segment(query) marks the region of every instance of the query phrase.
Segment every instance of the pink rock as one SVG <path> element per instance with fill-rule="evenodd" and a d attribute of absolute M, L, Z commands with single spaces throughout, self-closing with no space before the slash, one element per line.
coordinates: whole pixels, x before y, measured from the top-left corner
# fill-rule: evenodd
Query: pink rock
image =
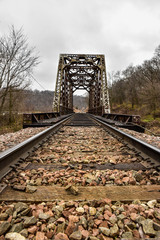
<path fill-rule="evenodd" d="M 86 180 L 84 178 L 82 181 L 82 184 L 80 185 L 85 186 L 86 184 Z"/>
<path fill-rule="evenodd" d="M 102 222 L 102 220 L 96 219 L 94 220 L 96 221 L 94 221 L 96 225 L 100 225 Z"/>
<path fill-rule="evenodd" d="M 46 233 L 46 237 L 49 239 L 52 239 L 54 233 L 52 232 L 54 231 L 49 231 Z"/>
<path fill-rule="evenodd" d="M 95 236 L 97 236 L 99 233 L 99 229 L 95 228 L 93 228 L 92 231 L 93 231 L 92 235 Z"/>
<path fill-rule="evenodd" d="M 44 205 L 40 204 L 39 205 L 38 203 L 37 208 L 43 210 L 44 209 Z"/>
<path fill-rule="evenodd" d="M 41 209 L 37 209 L 35 215 L 37 216 L 34 216 L 38 218 L 40 213 L 43 213 L 43 210 Z"/>
<path fill-rule="evenodd" d="M 108 198 L 101 200 L 106 204 L 110 205 L 111 203 L 111 199 Z"/>
<path fill-rule="evenodd" d="M 81 233 L 84 238 L 88 238 L 89 234 L 90 233 L 86 230 L 82 230 Z"/>
<path fill-rule="evenodd" d="M 50 210 L 44 213 L 48 215 L 51 217 L 54 216 L 53 212 Z"/>
<path fill-rule="evenodd" d="M 114 183 L 115 181 L 115 184 L 120 185 L 122 185 L 122 181 L 119 179 L 115 179 Z"/>
<path fill-rule="evenodd" d="M 28 206 L 33 210 L 35 210 L 36 209 L 36 205 L 35 204 L 32 204 Z"/>
<path fill-rule="evenodd" d="M 71 215 L 69 217 L 69 221 L 74 222 L 78 222 L 79 220 L 79 216 L 75 216 Z"/>
<path fill-rule="evenodd" d="M 2 236 L 0 236 L 0 240 L 5 240 L 5 238 L 2 234 Z"/>
<path fill-rule="evenodd" d="M 44 232 L 37 232 L 36 235 L 36 240 L 45 240 L 45 236 Z"/>
<path fill-rule="evenodd" d="M 145 211 L 145 208 L 143 206 L 139 205 L 139 211 L 141 212 Z"/>
<path fill-rule="evenodd" d="M 28 237 L 28 239 L 32 239 L 36 236 L 33 234 L 29 234 Z M 36 240 L 38 240 L 37 238 Z"/>
<path fill-rule="evenodd" d="M 106 181 L 106 180 L 103 176 L 102 178 L 102 184 L 105 185 Z"/>
<path fill-rule="evenodd" d="M 46 224 L 42 224 L 41 227 L 41 231 L 43 232 L 46 227 Z"/>
<path fill-rule="evenodd" d="M 9 216 L 8 220 L 6 221 L 11 222 L 13 217 L 14 216 Z"/>
<path fill-rule="evenodd" d="M 137 219 L 137 214 L 135 213 L 131 213 L 130 216 L 131 220 L 134 221 Z"/>
<path fill-rule="evenodd" d="M 103 215 L 99 215 L 98 218 L 99 220 L 103 220 L 104 219 Z"/>
<path fill-rule="evenodd" d="M 93 186 L 97 186 L 97 183 L 94 181 L 93 181 L 88 185 Z"/>
<path fill-rule="evenodd" d="M 70 212 L 65 210 L 62 212 L 62 213 L 64 217 L 68 218 L 70 214 Z"/>
<path fill-rule="evenodd" d="M 106 221 L 102 221 L 102 223 L 98 226 L 100 227 L 104 227 L 108 228 L 108 222 Z"/>
<path fill-rule="evenodd" d="M 140 239 L 140 235 L 138 230 L 134 229 L 133 230 L 132 232 L 135 239 Z"/>
<path fill-rule="evenodd" d="M 107 213 L 106 214 L 105 212 L 104 217 L 105 220 L 109 220 L 110 217 L 109 217 Z"/>
<path fill-rule="evenodd" d="M 33 225 L 35 226 L 33 226 L 29 228 L 28 227 L 28 232 L 34 234 L 37 230 L 37 226 Z"/>
<path fill-rule="evenodd" d="M 140 181 L 140 185 L 146 185 L 146 180 L 144 179 Z"/>
<path fill-rule="evenodd" d="M 68 225 L 65 231 L 65 233 L 69 236 L 72 234 L 76 226 L 74 222 L 69 221 Z"/>
<path fill-rule="evenodd" d="M 146 213 L 148 218 L 153 219 L 154 217 L 153 213 L 154 215 L 154 210 L 152 209 L 148 209 L 150 210 L 146 210 L 145 213 Z"/>
<path fill-rule="evenodd" d="M 128 183 L 129 181 L 129 177 L 123 177 L 122 181 L 125 183 Z"/>
<path fill-rule="evenodd" d="M 122 220 L 124 221 L 124 225 L 128 225 L 130 222 L 130 220 L 126 218 L 127 219 Z"/>
<path fill-rule="evenodd" d="M 78 228 L 79 232 L 80 231 L 84 230 L 83 226 L 81 225 L 79 225 Z"/>
<path fill-rule="evenodd" d="M 135 206 L 136 205 L 130 204 L 128 207 L 129 212 L 132 213 L 137 213 L 137 210 Z"/>
<path fill-rule="evenodd" d="M 110 210 L 105 210 L 104 214 L 107 214 L 110 218 L 112 216 L 112 212 L 108 211 Z"/>
<path fill-rule="evenodd" d="M 66 234 L 62 233 L 58 233 L 55 237 L 54 239 L 57 240 L 69 240 L 68 236 Z"/>
<path fill-rule="evenodd" d="M 129 184 L 134 185 L 136 185 L 136 180 L 135 179 L 131 177 L 129 180 Z"/>
<path fill-rule="evenodd" d="M 89 206 L 88 205 L 84 205 L 83 207 L 85 210 L 85 212 L 88 212 Z"/>

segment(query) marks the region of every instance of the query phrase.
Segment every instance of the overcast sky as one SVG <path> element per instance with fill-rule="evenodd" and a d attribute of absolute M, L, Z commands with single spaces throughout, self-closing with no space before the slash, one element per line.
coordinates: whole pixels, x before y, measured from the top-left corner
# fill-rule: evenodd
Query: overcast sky
<path fill-rule="evenodd" d="M 34 75 L 40 84 L 47 90 L 54 90 L 55 86 L 58 61 L 60 53 L 78 53 L 105 54 L 107 72 L 125 69 L 129 64 L 137 65 L 143 62 L 143 61 L 152 57 L 155 49 L 160 43 L 160 0 L 0 0 L 0 35 L 7 34 L 9 28 L 12 24 L 17 29 L 23 27 L 24 34 L 28 37 L 29 46 L 35 46 L 38 53 L 39 53 L 41 62 L 35 70 Z M 32 88 L 35 89 L 43 90 L 39 85 L 33 82 Z"/>

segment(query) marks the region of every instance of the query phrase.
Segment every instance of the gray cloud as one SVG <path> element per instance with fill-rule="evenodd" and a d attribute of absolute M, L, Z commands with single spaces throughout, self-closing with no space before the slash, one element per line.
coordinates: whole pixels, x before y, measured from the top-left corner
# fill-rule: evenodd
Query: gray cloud
<path fill-rule="evenodd" d="M 140 64 L 144 60 L 153 56 L 154 49 L 160 44 L 159 40 L 160 30 L 160 13 L 159 15 L 160 4 L 160 0 L 120 0 L 83 0 L 79 1 L 71 0 L 13 0 L 0 0 L 0 35 L 7 33 L 9 25 L 13 24 L 17 29 L 23 26 L 24 32 L 28 37 L 28 40 L 31 46 L 35 46 L 41 57 L 41 63 L 34 72 L 36 79 L 47 89 L 53 90 L 55 85 L 58 61 L 60 53 L 102 53 L 106 55 L 107 71 L 118 70 L 123 69 L 131 63 L 136 64 Z M 37 84 L 33 83 L 33 88 L 40 88 Z"/>

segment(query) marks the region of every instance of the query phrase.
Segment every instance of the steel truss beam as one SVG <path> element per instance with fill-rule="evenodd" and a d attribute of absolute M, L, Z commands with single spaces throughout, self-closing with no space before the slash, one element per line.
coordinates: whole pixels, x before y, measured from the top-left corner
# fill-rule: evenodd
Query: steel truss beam
<path fill-rule="evenodd" d="M 110 113 L 109 96 L 107 84 L 106 70 L 105 63 L 105 59 L 104 55 L 78 54 L 60 54 L 57 76 L 55 92 L 53 104 L 53 111 L 61 114 L 65 114 L 73 112 L 73 92 L 79 89 L 84 89 L 88 91 L 89 95 L 89 108 L 88 112 L 95 114 L 101 115 L 105 113 Z"/>

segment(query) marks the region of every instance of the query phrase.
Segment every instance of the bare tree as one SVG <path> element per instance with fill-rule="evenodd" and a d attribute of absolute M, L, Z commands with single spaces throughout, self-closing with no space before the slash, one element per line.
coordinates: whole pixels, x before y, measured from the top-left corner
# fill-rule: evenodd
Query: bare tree
<path fill-rule="evenodd" d="M 154 57 L 149 60 L 144 61 L 141 65 L 135 66 L 135 67 L 131 65 L 128 67 L 119 75 L 111 74 L 112 80 L 112 84 L 110 92 L 111 94 L 113 104 L 121 104 L 119 105 L 130 103 L 133 109 L 138 107 L 138 109 L 143 109 L 146 114 L 151 114 L 155 118 L 160 116 L 160 103 L 159 105 L 160 99 L 160 44 L 155 50 Z"/>
<path fill-rule="evenodd" d="M 14 104 L 12 98 L 13 92 L 16 91 L 24 89 L 28 87 L 30 83 L 30 78 L 34 67 L 39 63 L 38 61 L 38 57 L 34 52 L 34 48 L 30 48 L 28 45 L 27 40 L 23 33 L 22 29 L 16 31 L 13 25 L 10 30 L 10 32 L 8 36 L 4 36 L 0 38 L 0 114 L 3 110 L 3 108 L 5 104 L 5 102 L 8 98 L 9 95 L 9 99 L 10 103 L 9 105 L 11 109 Z"/>
<path fill-rule="evenodd" d="M 160 95 L 160 72 L 157 66 L 159 65 L 154 57 L 153 59 L 145 61 L 142 66 L 143 82 L 144 87 L 142 88 L 141 93 L 142 96 L 145 103 L 147 103 L 150 109 L 153 113 L 153 117 L 155 118 L 157 109 L 159 107 Z"/>

